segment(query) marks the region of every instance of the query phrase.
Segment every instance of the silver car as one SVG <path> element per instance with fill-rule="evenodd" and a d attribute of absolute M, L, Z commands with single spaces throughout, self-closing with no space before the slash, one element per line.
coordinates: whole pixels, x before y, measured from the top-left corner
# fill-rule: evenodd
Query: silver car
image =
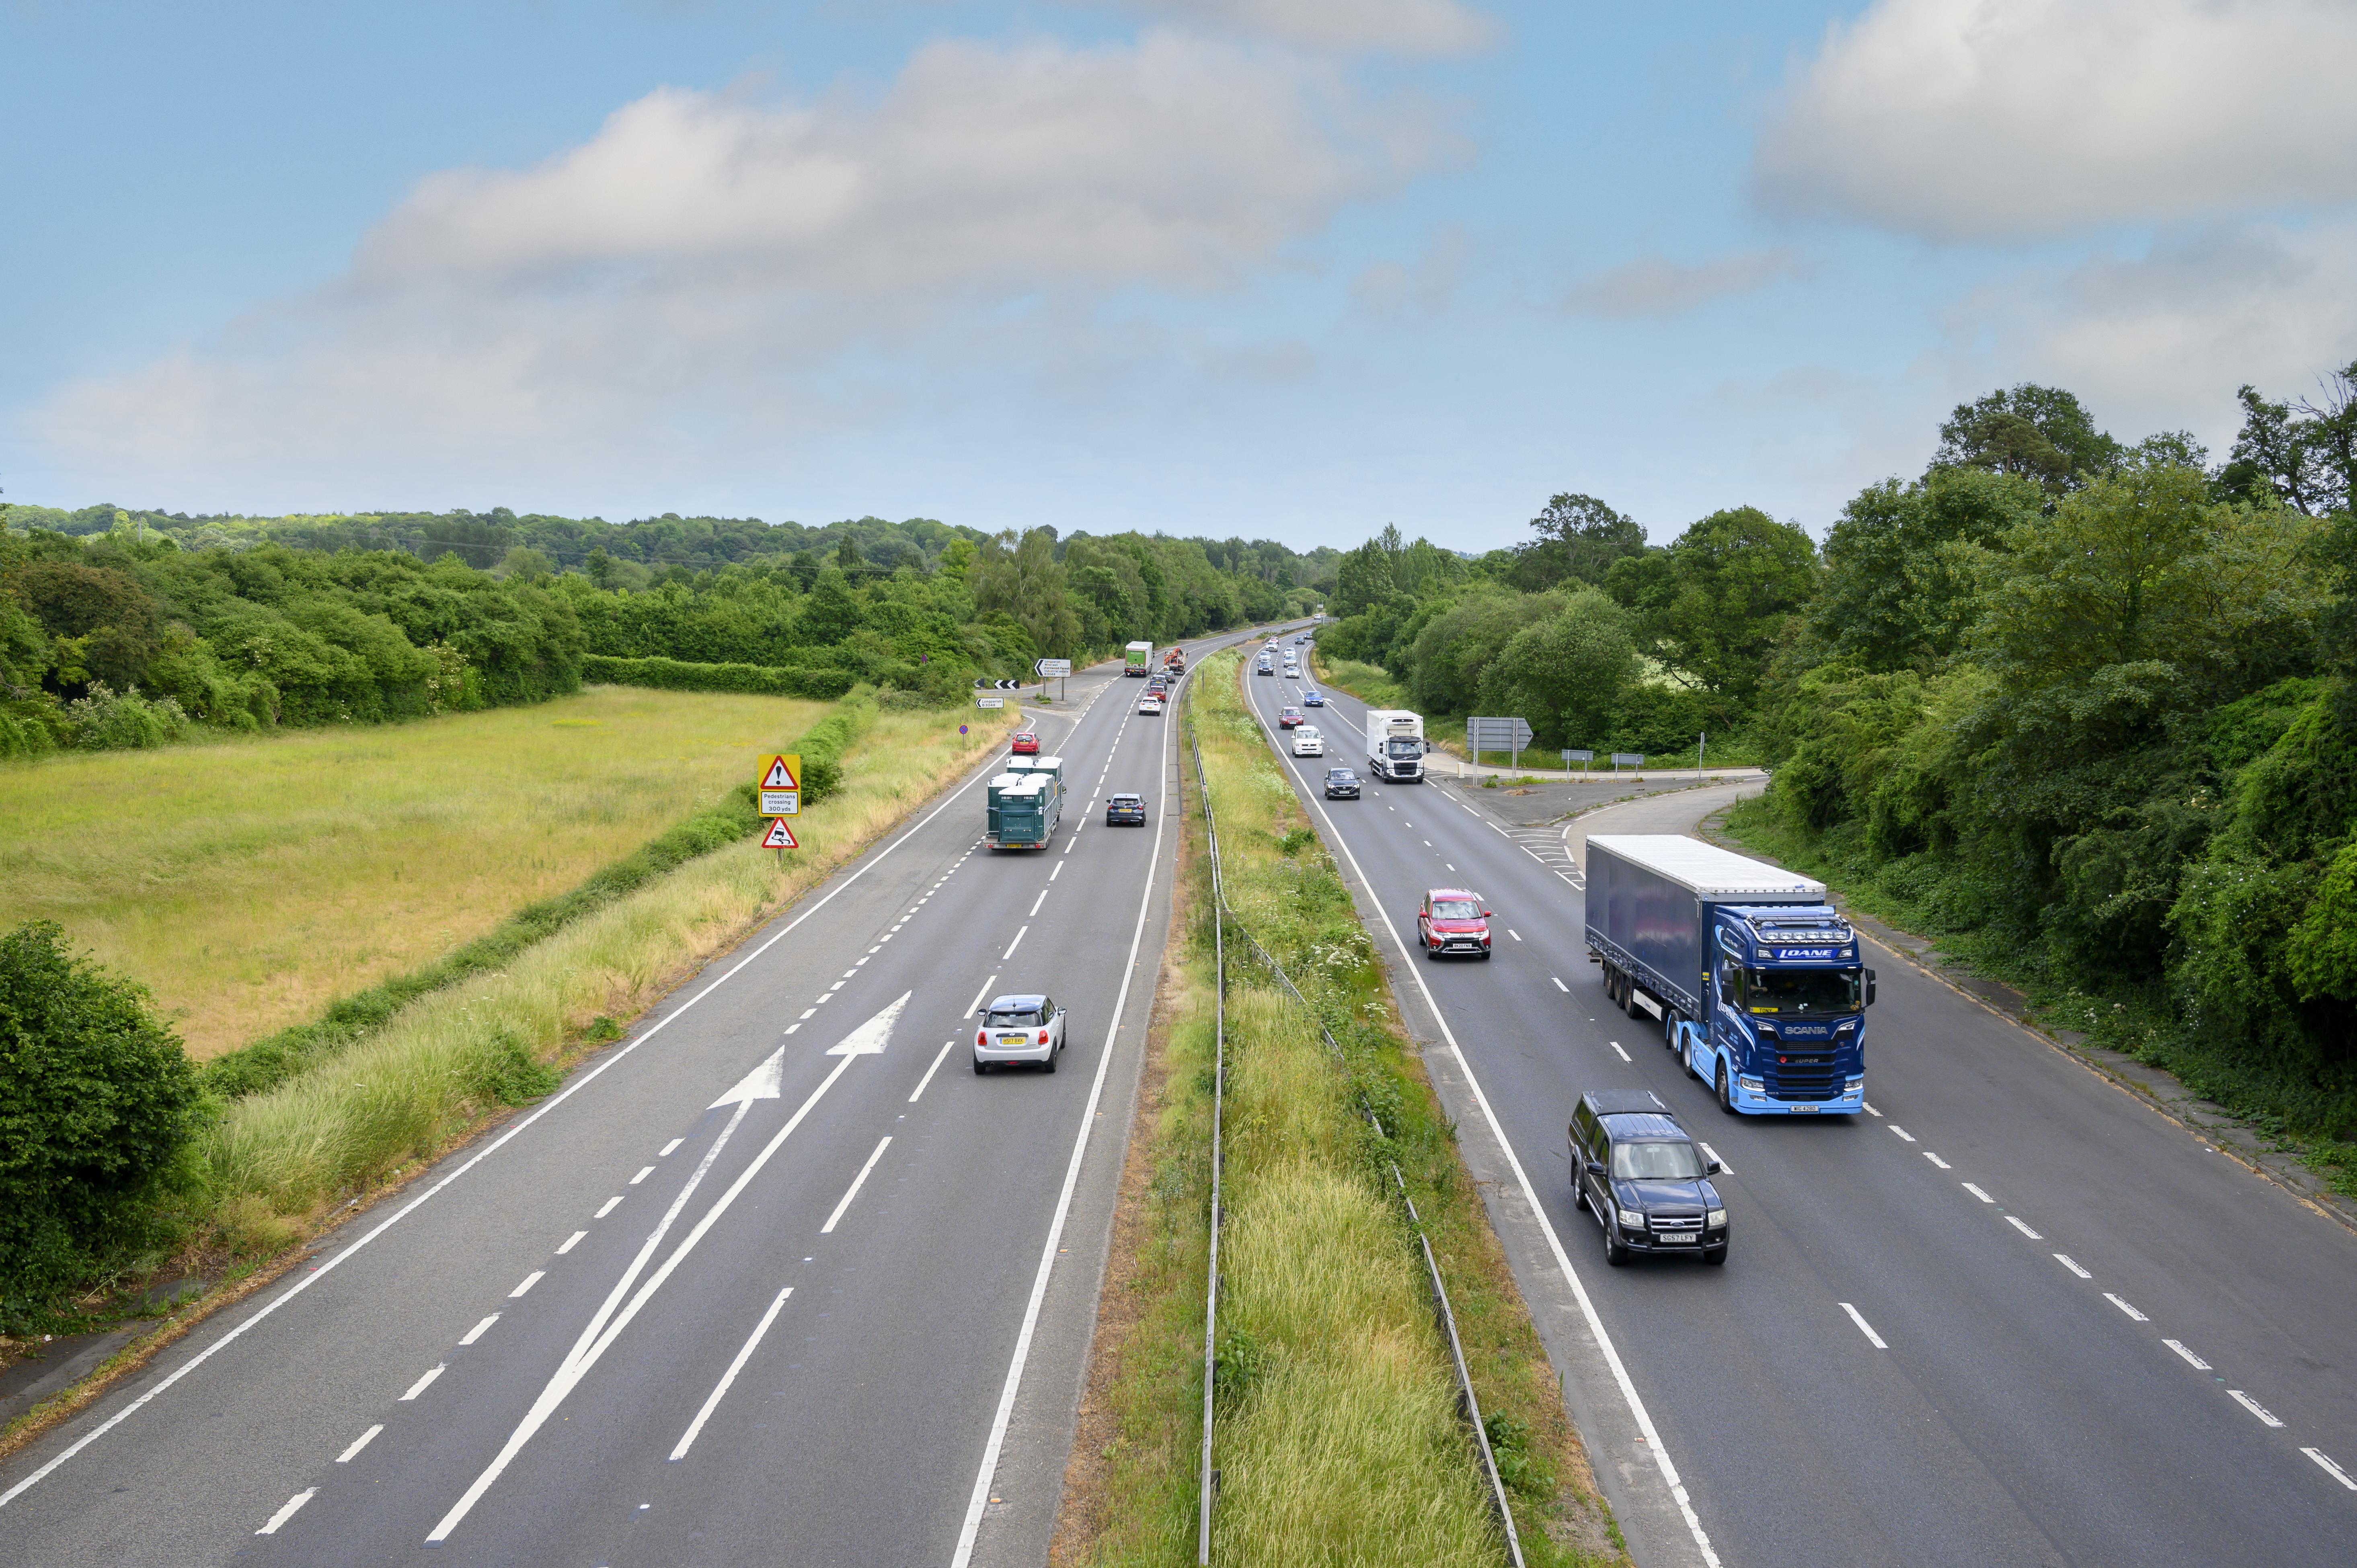
<path fill-rule="evenodd" d="M 976 1033 L 973 1058 L 977 1076 L 1000 1064 L 1037 1064 L 1046 1072 L 1054 1073 L 1066 1039 L 1066 1012 L 1049 997 L 1036 993 L 1013 993 L 997 996 L 989 1003 Z"/>

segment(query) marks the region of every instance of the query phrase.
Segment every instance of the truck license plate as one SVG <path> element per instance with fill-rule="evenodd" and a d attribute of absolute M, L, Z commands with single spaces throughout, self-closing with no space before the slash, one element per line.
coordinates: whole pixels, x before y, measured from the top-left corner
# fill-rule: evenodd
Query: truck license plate
<path fill-rule="evenodd" d="M 1819 1106 L 1813 1104 L 1801 1105 L 1797 1103 L 1790 1108 L 1793 1113 L 1817 1113 L 1820 1110 Z"/>

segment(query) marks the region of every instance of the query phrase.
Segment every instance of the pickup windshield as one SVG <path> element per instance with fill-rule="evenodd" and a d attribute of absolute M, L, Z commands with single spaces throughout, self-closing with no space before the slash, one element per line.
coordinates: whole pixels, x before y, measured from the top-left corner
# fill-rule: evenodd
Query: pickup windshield
<path fill-rule="evenodd" d="M 1043 1022 L 1038 1008 L 993 1009 L 986 1015 L 986 1026 L 990 1027 L 1037 1027 Z"/>
<path fill-rule="evenodd" d="M 1684 1142 L 1647 1141 L 1615 1144 L 1612 1150 L 1611 1175 L 1619 1179 L 1687 1180 L 1696 1179 L 1702 1175 L 1699 1158 L 1692 1144 Z"/>
<path fill-rule="evenodd" d="M 1748 977 L 1747 1002 L 1750 1013 L 1771 1015 L 1857 1012 L 1862 1002 L 1861 971 L 1855 969 L 1835 971 L 1751 971 Z"/>

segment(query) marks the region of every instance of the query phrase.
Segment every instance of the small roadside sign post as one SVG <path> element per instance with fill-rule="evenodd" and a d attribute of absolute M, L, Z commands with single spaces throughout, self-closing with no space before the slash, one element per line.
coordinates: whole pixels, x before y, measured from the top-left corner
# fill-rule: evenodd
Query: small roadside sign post
<path fill-rule="evenodd" d="M 1510 770 L 1519 768 L 1519 749 L 1533 739 L 1533 731 L 1525 721 L 1518 717 L 1477 717 L 1467 720 L 1468 746 L 1478 768 L 1480 753 L 1485 750 L 1508 749 L 1511 755 Z"/>
<path fill-rule="evenodd" d="M 1645 760 L 1644 754 L 1631 754 L 1612 753 L 1610 758 L 1616 777 L 1623 764 L 1641 769 Z"/>
<path fill-rule="evenodd" d="M 977 707 L 983 709 L 1004 709 L 1006 699 L 1002 696 L 981 696 L 976 699 Z"/>
<path fill-rule="evenodd" d="M 1561 754 L 1566 774 L 1568 774 L 1570 766 L 1575 761 L 1581 763 L 1583 773 L 1589 772 L 1594 754 L 1592 748 L 1570 748 L 1563 750 Z"/>
<path fill-rule="evenodd" d="M 799 814 L 802 765 L 799 754 L 773 754 L 761 765 L 757 777 L 757 802 L 759 814 L 770 819 L 761 846 L 778 851 L 780 869 L 784 850 L 800 847 L 786 819 Z"/>
<path fill-rule="evenodd" d="M 1066 694 L 1061 682 L 1068 678 L 1071 671 L 1071 661 L 1067 659 L 1054 659 L 1041 658 L 1035 662 L 1035 672 L 1041 682 L 1041 697 L 1045 700 L 1047 682 L 1052 678 L 1059 682 L 1059 701 Z"/>

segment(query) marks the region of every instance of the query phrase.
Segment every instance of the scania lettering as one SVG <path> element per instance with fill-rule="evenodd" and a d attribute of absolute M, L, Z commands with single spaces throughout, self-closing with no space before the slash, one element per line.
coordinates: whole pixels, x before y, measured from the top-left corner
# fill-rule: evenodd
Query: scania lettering
<path fill-rule="evenodd" d="M 1370 709 L 1367 714 L 1366 745 L 1369 769 L 1375 778 L 1392 782 L 1420 781 L 1424 776 L 1423 760 L 1426 751 L 1422 722 L 1419 714 L 1406 711 Z"/>
<path fill-rule="evenodd" d="M 1587 840 L 1586 940 L 1592 961 L 1602 965 L 1608 996 L 1631 1016 L 1659 1019 L 1664 1043 L 1731 1113 L 1855 1114 L 1863 1107 L 1866 1009 L 1875 1000 L 1875 972 L 1862 966 L 1859 939 L 1813 880 L 1679 835 L 1597 835 Z"/>

